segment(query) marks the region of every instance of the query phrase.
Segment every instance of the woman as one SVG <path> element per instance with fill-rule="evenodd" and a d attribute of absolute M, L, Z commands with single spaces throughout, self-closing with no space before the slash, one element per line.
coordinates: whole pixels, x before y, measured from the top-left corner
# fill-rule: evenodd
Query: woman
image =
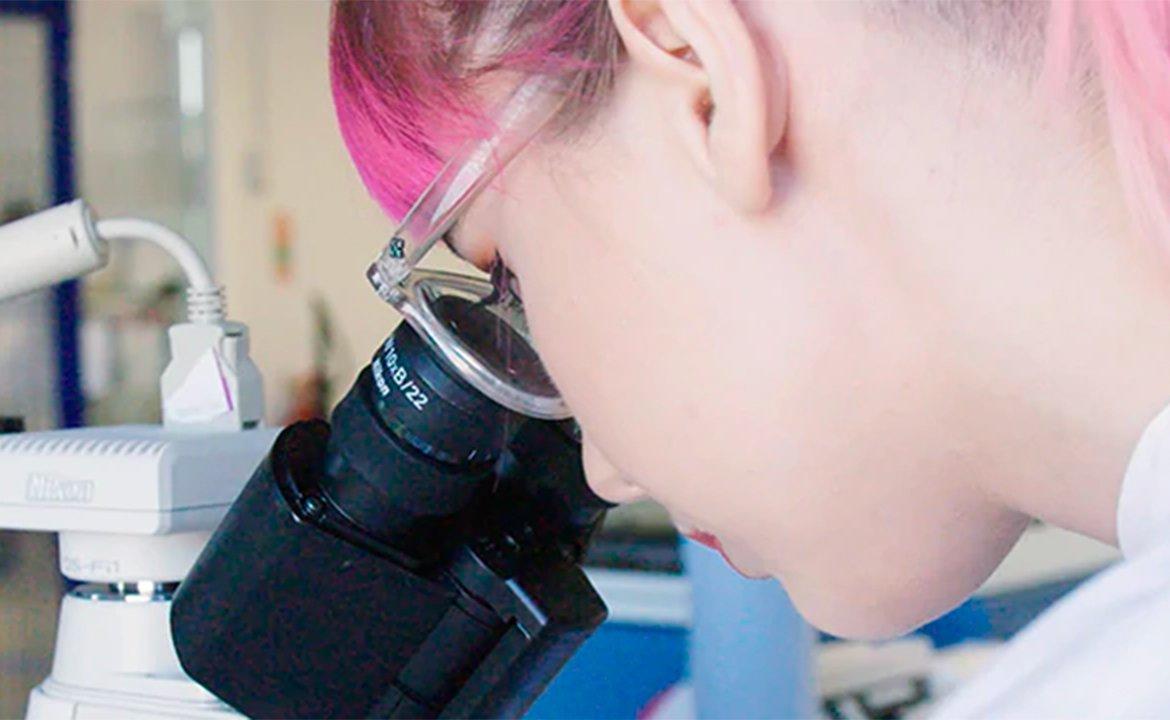
<path fill-rule="evenodd" d="M 648 496 L 666 505 L 684 530 L 717 545 L 744 574 L 777 577 L 812 624 L 834 634 L 868 639 L 904 632 L 952 608 L 980 586 L 1034 517 L 1119 546 L 1128 560 L 1087 586 L 1022 635 L 999 667 L 954 700 L 944 715 L 1163 714 L 1170 702 L 1163 682 L 1170 613 L 1170 471 L 1159 467 L 1170 440 L 1170 414 L 1154 420 L 1170 398 L 1170 82 L 1170 3 L 912 2 L 734 2 L 730 0 L 493 1 L 485 3 L 342 3 L 334 6 L 332 73 L 341 129 L 367 187 L 392 218 L 400 220 L 450 157 L 463 157 L 467 138 L 496 137 L 491 185 L 462 209 L 445 238 L 468 262 L 514 274 L 540 358 L 584 432 L 586 472 L 596 492 L 618 503 Z M 516 88 L 547 101 L 552 120 L 532 139 L 513 127 Z"/>

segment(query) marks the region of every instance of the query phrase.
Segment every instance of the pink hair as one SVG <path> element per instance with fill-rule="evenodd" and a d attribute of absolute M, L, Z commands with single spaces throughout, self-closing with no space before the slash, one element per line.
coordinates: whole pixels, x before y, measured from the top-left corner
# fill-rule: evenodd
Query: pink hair
<path fill-rule="evenodd" d="M 1048 70 L 1051 78 L 1069 79 L 1076 71 L 1078 41 L 1083 33 L 1093 49 L 1093 64 L 1100 79 L 1122 182 L 1139 226 L 1170 252 L 1170 0 L 1147 0 L 1071 2 L 1067 0 L 1053 0 L 1048 33 Z"/>
<path fill-rule="evenodd" d="M 527 73 L 576 73 L 575 98 L 562 112 L 580 116 L 610 87 L 620 47 L 605 4 L 599 0 L 391 0 L 334 0 L 331 35 L 331 77 L 334 101 L 343 138 L 369 192 L 392 217 L 401 217 L 436 172 L 453 144 L 473 133 L 486 133 L 491 121 L 471 90 L 476 80 L 493 70 Z M 1049 77 L 1071 78 L 1081 58 L 1077 53 L 1083 33 L 1093 50 L 1092 64 L 1102 84 L 1122 181 L 1139 223 L 1170 249 L 1170 0 L 1052 0 L 1047 40 Z M 488 41 L 491 53 L 477 51 L 477 41 L 482 33 L 495 33 Z"/>
<path fill-rule="evenodd" d="M 463 139 L 490 132 L 491 119 L 473 92 L 474 85 L 486 72 L 545 73 L 576 73 L 577 79 L 569 85 L 576 98 L 565 107 L 579 109 L 607 88 L 616 61 L 617 41 L 604 3 L 597 0 L 548 0 L 501 2 L 390 0 L 383 2 L 335 0 L 331 23 L 330 68 L 333 98 L 342 135 L 366 188 L 391 217 L 400 218 L 440 168 L 446 154 Z M 488 42 L 477 42 L 484 33 L 491 35 Z"/>

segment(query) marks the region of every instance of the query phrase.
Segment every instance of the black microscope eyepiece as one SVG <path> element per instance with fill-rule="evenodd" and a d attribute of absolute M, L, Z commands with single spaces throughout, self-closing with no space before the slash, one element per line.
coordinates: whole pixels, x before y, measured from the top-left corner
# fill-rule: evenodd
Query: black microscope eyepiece
<path fill-rule="evenodd" d="M 357 384 L 367 394 L 370 405 L 386 428 L 431 459 L 454 465 L 470 465 L 493 461 L 505 443 L 509 412 L 463 382 L 408 324 L 402 324 L 384 343 Z"/>
<path fill-rule="evenodd" d="M 462 382 L 405 322 L 384 343 L 343 400 L 335 407 L 321 488 L 328 500 L 363 531 L 421 561 L 436 559 L 460 534 L 452 531 L 479 494 L 489 488 L 494 465 L 506 443 L 511 413 Z"/>

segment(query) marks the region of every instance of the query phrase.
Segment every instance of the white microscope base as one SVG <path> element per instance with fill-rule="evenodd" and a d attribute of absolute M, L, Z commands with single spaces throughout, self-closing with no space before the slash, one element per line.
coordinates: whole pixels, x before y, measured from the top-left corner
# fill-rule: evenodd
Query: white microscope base
<path fill-rule="evenodd" d="M 98 586 L 82 586 L 63 597 L 56 652 L 50 676 L 30 694 L 27 718 L 39 720 L 78 720 L 89 718 L 239 719 L 238 715 L 182 672 L 169 636 L 169 600 L 138 595 L 132 600 L 116 600 L 114 595 L 104 595 Z"/>
<path fill-rule="evenodd" d="M 31 720 L 240 720 L 240 716 L 221 703 L 167 702 L 157 697 L 143 697 L 113 692 L 99 692 L 63 685 L 48 679 L 30 693 L 28 709 L 26 717 Z"/>

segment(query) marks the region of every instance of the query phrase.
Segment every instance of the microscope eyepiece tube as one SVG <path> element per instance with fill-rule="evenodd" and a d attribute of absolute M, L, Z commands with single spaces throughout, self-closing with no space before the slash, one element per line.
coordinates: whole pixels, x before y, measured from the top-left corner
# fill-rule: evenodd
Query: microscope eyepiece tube
<path fill-rule="evenodd" d="M 91 212 L 83 200 L 77 200 L 29 216 L 0 227 L 0 301 L 79 277 L 104 266 L 108 260 L 108 245 L 97 234 Z"/>
<path fill-rule="evenodd" d="M 425 563 L 443 552 L 448 540 L 460 537 L 451 528 L 492 478 L 493 465 L 506 444 L 509 412 L 455 378 L 408 324 L 403 323 L 378 350 L 371 362 L 332 413 L 332 432 L 320 487 L 326 497 L 346 517 L 365 532 Z"/>

